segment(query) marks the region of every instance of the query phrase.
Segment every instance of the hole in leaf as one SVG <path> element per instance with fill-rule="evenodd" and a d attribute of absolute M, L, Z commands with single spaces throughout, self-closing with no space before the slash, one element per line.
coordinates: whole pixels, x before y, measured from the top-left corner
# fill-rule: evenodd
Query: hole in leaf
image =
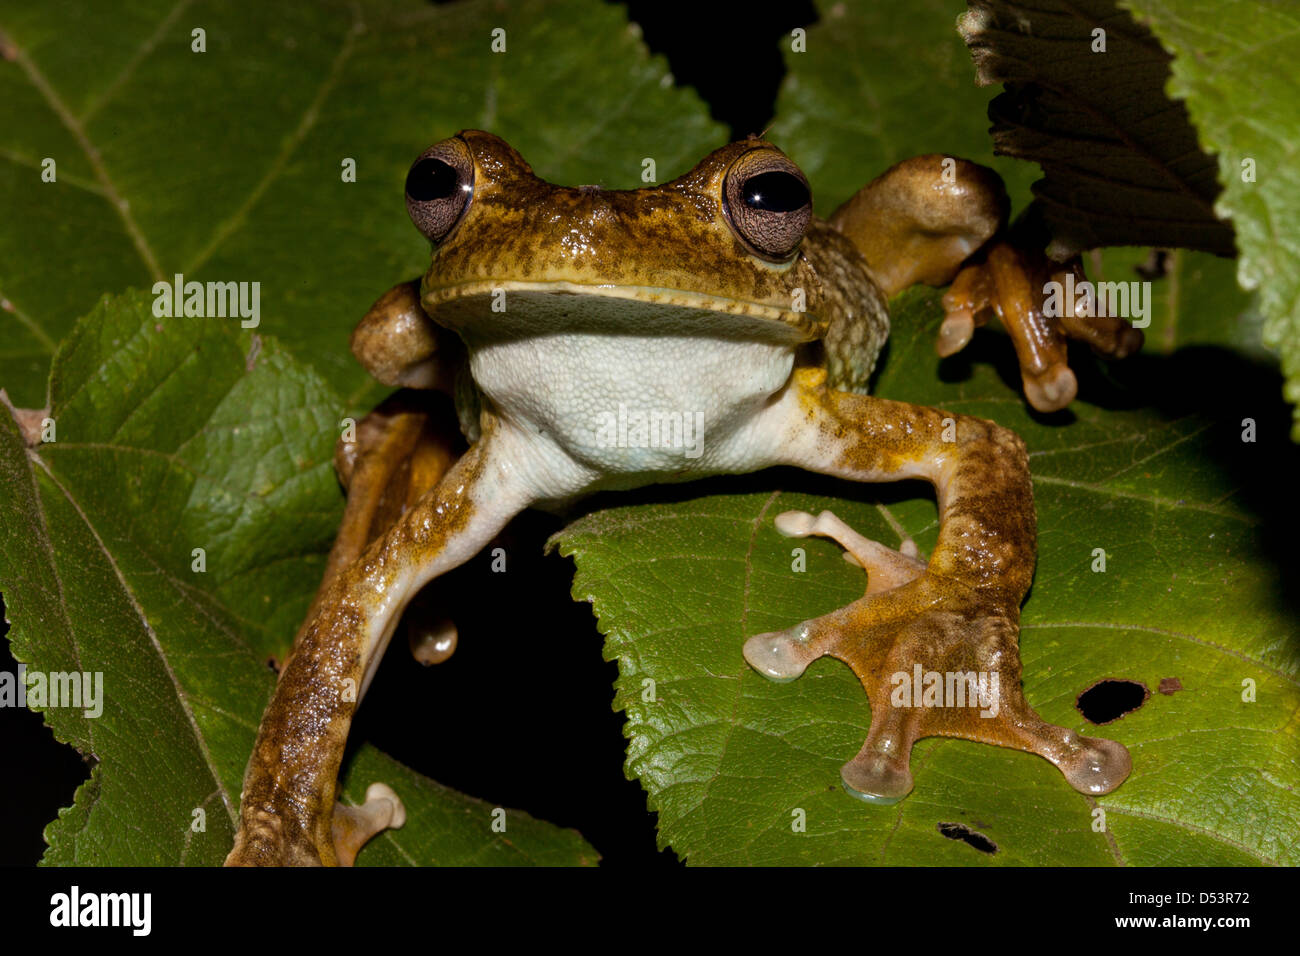
<path fill-rule="evenodd" d="M 1099 725 L 1112 722 L 1141 707 L 1151 693 L 1144 683 L 1132 680 L 1108 678 L 1100 681 L 1083 691 L 1076 700 L 1076 708 L 1089 722 Z"/>
<path fill-rule="evenodd" d="M 995 854 L 999 848 L 994 842 L 984 835 L 963 824 L 957 823 L 941 822 L 936 825 L 941 834 L 949 839 L 963 841 L 978 851 L 988 854 Z"/>

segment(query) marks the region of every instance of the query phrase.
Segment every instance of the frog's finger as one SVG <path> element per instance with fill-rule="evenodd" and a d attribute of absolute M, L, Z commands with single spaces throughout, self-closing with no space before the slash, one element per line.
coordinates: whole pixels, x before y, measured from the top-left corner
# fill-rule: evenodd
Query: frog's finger
<path fill-rule="evenodd" d="M 983 325 L 990 315 L 996 314 L 1011 338 L 1019 361 L 1024 392 L 1031 405 L 1040 411 L 1049 412 L 1065 407 L 1077 395 L 1077 382 L 1068 364 L 1067 343 L 1058 323 L 1043 314 L 1041 293 L 1032 269 L 1027 266 L 1014 245 L 998 240 L 960 271 L 943 300 L 946 316 L 936 341 L 936 349 L 941 356 L 953 355 L 968 343 L 976 325 Z"/>
<path fill-rule="evenodd" d="M 976 327 L 983 326 L 992 312 L 990 304 L 994 297 L 991 279 L 987 270 L 975 268 L 964 268 L 957 275 L 942 300 L 945 316 L 936 341 L 936 350 L 941 357 L 947 357 L 959 351 L 969 343 Z"/>
<path fill-rule="evenodd" d="M 982 266 L 990 272 L 994 296 L 992 305 L 1011 338 L 1019 360 L 1024 392 L 1031 405 L 1040 411 L 1047 412 L 1059 410 L 1069 404 L 1077 394 L 1077 380 L 1069 367 L 1066 341 L 1057 324 L 1046 317 L 1042 305 L 1042 295 L 1033 274 L 1035 270 L 1025 264 L 1016 248 L 1009 243 L 999 241 L 990 248 Z"/>
<path fill-rule="evenodd" d="M 456 373 L 465 355 L 459 337 L 430 320 L 420 302 L 420 280 L 416 279 L 394 286 L 374 303 L 352 333 L 350 345 L 355 356 L 375 378 L 386 385 L 422 389 L 435 389 L 449 395 L 453 394 Z"/>
<path fill-rule="evenodd" d="M 789 511 L 778 515 L 774 522 L 778 532 L 788 537 L 804 537 L 815 535 L 831 538 L 845 549 L 844 557 L 868 572 L 868 594 L 889 590 L 914 579 L 924 573 L 925 564 L 917 558 L 917 549 L 914 541 L 909 537 L 904 540 L 901 550 L 896 550 L 861 535 L 830 511 L 824 511 L 815 517 L 805 512 Z"/>
<path fill-rule="evenodd" d="M 1108 314 L 1109 309 L 1097 308 L 1090 310 L 1099 314 L 1089 315 L 1076 314 L 1075 309 L 1064 309 L 1057 318 L 1061 328 L 1070 338 L 1085 342 L 1097 353 L 1107 358 L 1122 359 L 1140 350 L 1144 341 L 1144 335 L 1142 331 L 1133 327 L 1128 321 L 1115 315 Z M 1073 286 L 1079 289 L 1087 279 L 1080 261 L 1077 259 L 1051 276 L 1062 288 L 1067 288 L 1067 276 L 1071 277 Z"/>
<path fill-rule="evenodd" d="M 974 329 L 995 313 L 1012 340 L 1019 361 L 1025 395 L 1034 408 L 1047 413 L 1067 406 L 1077 394 L 1077 380 L 1068 363 L 1067 344 L 1069 339 L 1083 341 L 1104 358 L 1124 358 L 1141 348 L 1144 335 L 1122 318 L 1105 312 L 1094 299 L 1079 310 L 1076 293 L 1090 297 L 1091 289 L 1078 259 L 1061 266 L 1049 261 L 1044 253 L 1018 234 L 996 240 L 961 269 L 942 301 L 946 314 L 935 344 L 940 356 L 952 355 L 968 344 Z"/>

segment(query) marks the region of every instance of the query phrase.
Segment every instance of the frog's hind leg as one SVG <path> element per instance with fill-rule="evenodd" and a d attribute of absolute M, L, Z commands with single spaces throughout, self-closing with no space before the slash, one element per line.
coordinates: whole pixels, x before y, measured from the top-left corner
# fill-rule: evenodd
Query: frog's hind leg
<path fill-rule="evenodd" d="M 379 613 L 386 622 L 382 634 L 357 634 L 344 622 L 323 629 L 321 621 L 340 611 L 330 605 L 355 585 L 355 567 L 366 554 L 385 547 L 384 540 L 419 511 L 465 450 L 454 410 L 448 400 L 465 357 L 459 338 L 431 321 L 420 305 L 419 279 L 394 286 L 373 305 L 352 334 L 352 349 L 364 366 L 383 383 L 403 387 L 343 435 L 336 446 L 335 469 L 348 494 L 345 511 L 314 600 L 295 639 L 275 695 L 260 728 L 258 746 L 246 773 L 239 834 L 228 863 L 352 863 L 363 844 L 382 829 L 402 827 L 406 813 L 397 795 L 383 783 L 372 784 L 362 807 L 328 806 L 350 716 L 319 700 L 321 694 L 345 695 L 354 708 L 364 694 L 405 602 Z M 412 652 L 425 664 L 445 661 L 456 647 L 456 625 L 445 618 L 409 623 Z M 290 730 L 287 710 L 313 698 L 315 710 L 336 713 L 331 731 L 313 725 L 299 740 L 314 740 L 325 759 L 309 770 Z M 301 779 L 286 781 L 282 769 L 297 762 Z M 357 653 L 352 666 L 343 667 L 337 654 L 351 650 Z M 343 669 L 326 681 L 322 668 Z"/>

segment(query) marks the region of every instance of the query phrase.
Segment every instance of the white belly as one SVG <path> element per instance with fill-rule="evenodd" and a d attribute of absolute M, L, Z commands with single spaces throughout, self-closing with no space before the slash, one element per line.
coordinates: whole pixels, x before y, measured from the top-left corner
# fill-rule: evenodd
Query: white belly
<path fill-rule="evenodd" d="M 601 483 L 610 486 L 744 469 L 748 453 L 744 425 L 791 376 L 795 344 L 693 334 L 623 335 L 584 331 L 536 335 L 475 344 L 471 351 L 471 371 L 476 382 L 506 419 L 548 440 L 574 460 L 613 480 Z"/>

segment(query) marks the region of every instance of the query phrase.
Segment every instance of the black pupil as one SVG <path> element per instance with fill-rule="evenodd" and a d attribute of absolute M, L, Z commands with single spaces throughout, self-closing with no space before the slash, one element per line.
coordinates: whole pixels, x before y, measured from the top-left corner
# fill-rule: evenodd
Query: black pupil
<path fill-rule="evenodd" d="M 782 213 L 795 211 L 802 208 L 810 202 L 810 194 L 808 188 L 799 178 L 787 172 L 779 171 L 772 171 L 753 176 L 745 182 L 743 189 L 744 202 L 750 207 L 757 210 Z"/>
<path fill-rule="evenodd" d="M 431 157 L 420 160 L 411 168 L 406 181 L 406 192 L 413 200 L 423 202 L 450 198 L 459 186 L 459 178 L 455 169 L 444 161 Z"/>

